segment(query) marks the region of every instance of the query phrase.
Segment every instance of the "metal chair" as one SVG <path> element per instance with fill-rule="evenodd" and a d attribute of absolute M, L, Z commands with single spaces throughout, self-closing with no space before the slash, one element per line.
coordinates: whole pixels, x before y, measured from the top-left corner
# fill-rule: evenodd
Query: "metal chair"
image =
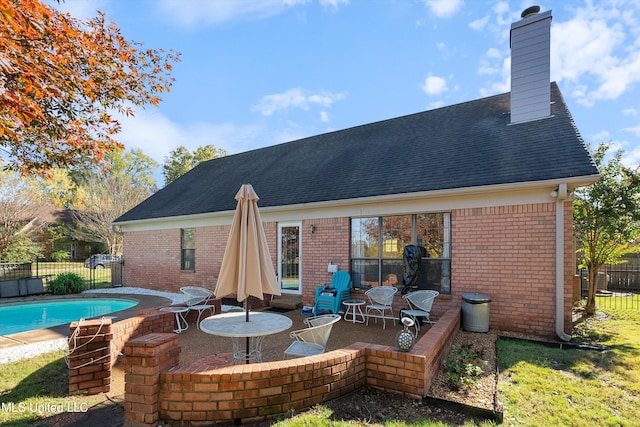
<path fill-rule="evenodd" d="M 209 304 L 209 300 L 214 297 L 214 293 L 206 288 L 191 286 L 186 286 L 179 289 L 185 294 L 186 298 L 185 302 L 189 311 L 194 310 L 198 312 L 196 324 L 197 329 L 200 329 L 200 319 L 203 312 L 209 310 L 212 316 L 215 312 L 215 305 Z M 188 315 L 188 313 L 184 316 Z"/>
<path fill-rule="evenodd" d="M 368 326 L 369 318 L 372 317 L 376 319 L 379 318 L 383 319 L 383 329 L 386 329 L 386 319 L 392 319 L 395 327 L 395 318 L 392 305 L 394 296 L 397 292 L 398 288 L 390 286 L 381 286 L 372 288 L 366 291 L 365 294 L 371 303 L 365 306 L 366 325 Z"/>
<path fill-rule="evenodd" d="M 333 274 L 330 287 L 327 286 L 317 287 L 315 293 L 314 314 L 318 314 L 321 309 L 330 311 L 335 314 L 346 310 L 342 302 L 350 298 L 351 278 L 348 272 L 342 270 Z"/>
<path fill-rule="evenodd" d="M 430 320 L 430 313 L 434 300 L 439 294 L 439 292 L 432 290 L 419 290 L 407 294 L 402 297 L 406 300 L 409 309 L 402 309 L 400 313 L 400 317 L 406 316 L 411 318 L 414 322 L 414 325 L 416 329 L 416 336 L 419 332 L 420 328 L 420 322 L 419 317 L 427 318 L 423 322 L 430 323 L 435 323 Z"/>
<path fill-rule="evenodd" d="M 290 337 L 295 340 L 284 352 L 284 360 L 289 356 L 296 357 L 305 357 L 324 353 L 326 349 L 327 344 L 333 325 L 342 318 L 337 314 L 329 314 L 303 320 L 310 327 L 290 332 Z"/>

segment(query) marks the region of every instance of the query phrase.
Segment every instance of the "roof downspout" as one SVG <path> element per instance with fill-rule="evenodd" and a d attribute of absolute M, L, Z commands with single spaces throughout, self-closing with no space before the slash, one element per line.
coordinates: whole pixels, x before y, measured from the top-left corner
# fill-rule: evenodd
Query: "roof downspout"
<path fill-rule="evenodd" d="M 571 199 L 572 195 L 567 192 L 567 183 L 563 183 L 558 186 L 556 193 L 556 276 L 556 288 L 555 297 L 556 309 L 555 328 L 557 336 L 562 340 L 567 342 L 571 340 L 571 336 L 564 331 L 564 202 Z"/>

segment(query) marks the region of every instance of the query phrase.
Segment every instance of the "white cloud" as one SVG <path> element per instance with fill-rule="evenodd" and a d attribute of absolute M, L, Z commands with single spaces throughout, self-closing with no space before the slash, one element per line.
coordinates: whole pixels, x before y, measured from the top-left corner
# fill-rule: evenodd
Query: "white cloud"
<path fill-rule="evenodd" d="M 104 2 L 96 0 L 57 2 L 52 0 L 48 0 L 43 3 L 65 13 L 68 13 L 75 18 L 83 20 L 93 18 L 97 16 L 97 10 L 104 10 Z"/>
<path fill-rule="evenodd" d="M 624 151 L 621 160 L 622 164 L 628 167 L 635 168 L 640 164 L 640 146 L 635 145 L 633 149 L 629 151 Z M 630 145 L 629 143 L 625 142 L 624 145 Z"/>
<path fill-rule="evenodd" d="M 426 78 L 424 83 L 420 85 L 421 89 L 427 94 L 431 96 L 438 95 L 448 90 L 447 86 L 447 82 L 445 78 L 430 75 Z"/>
<path fill-rule="evenodd" d="M 622 114 L 628 116 L 634 116 L 638 115 L 638 110 L 635 109 L 635 108 L 629 107 L 631 108 L 627 108 L 622 111 Z"/>
<path fill-rule="evenodd" d="M 211 144 L 232 153 L 242 152 L 257 146 L 257 142 L 264 143 L 261 139 L 262 128 L 252 125 L 243 127 L 230 123 L 213 124 L 209 123 L 189 123 L 182 125 L 174 122 L 158 111 L 148 110 L 142 110 L 137 112 L 135 117 L 123 117 L 117 118 L 122 124 L 122 132 L 116 136 L 127 148 L 138 148 L 161 164 L 166 156 L 174 149 L 181 145 L 192 151 L 201 146 Z"/>
<path fill-rule="evenodd" d="M 320 4 L 326 7 L 330 7 L 334 9 L 338 9 L 341 4 L 345 5 L 349 3 L 349 0 L 320 0 Z"/>
<path fill-rule="evenodd" d="M 639 126 L 628 128 L 623 128 L 623 130 L 633 133 L 636 136 L 640 137 L 640 125 L 637 125 Z"/>
<path fill-rule="evenodd" d="M 640 82 L 640 42 L 637 31 L 637 25 L 633 13 L 639 10 L 629 3 L 624 10 L 617 10 L 614 4 L 601 5 L 589 2 L 584 7 L 575 9 L 575 18 L 565 22 L 556 22 L 552 25 L 551 52 L 552 79 L 559 81 L 564 80 L 579 104 L 592 107 L 597 101 L 617 99 L 633 85 Z"/>
<path fill-rule="evenodd" d="M 299 88 L 295 88 L 287 90 L 283 93 L 267 95 L 262 98 L 258 104 L 253 106 L 251 110 L 259 113 L 265 116 L 269 116 L 277 111 L 292 108 L 307 110 L 314 104 L 324 107 L 330 107 L 333 103 L 346 97 L 345 93 L 331 93 L 325 92 L 310 94 L 306 90 Z"/>
<path fill-rule="evenodd" d="M 254 20 L 263 19 L 280 14 L 290 7 L 309 2 L 306 0 L 227 0 L 205 1 L 161 0 L 160 5 L 161 11 L 171 18 L 172 22 L 176 22 L 182 26 L 189 27 L 200 24 L 216 24 L 228 21 L 242 19 Z"/>
<path fill-rule="evenodd" d="M 490 16 L 485 16 L 485 17 L 472 21 L 469 25 L 470 28 L 477 31 L 483 31 L 488 23 L 490 19 Z"/>
<path fill-rule="evenodd" d="M 591 136 L 589 141 L 598 144 L 601 142 L 605 141 L 609 141 L 611 138 L 609 131 L 603 130 L 599 132 L 592 135 Z"/>
<path fill-rule="evenodd" d="M 488 49 L 483 58 L 481 58 L 479 67 L 477 71 L 479 75 L 494 75 L 502 73 L 503 76 L 505 73 L 504 67 L 505 65 L 505 58 L 506 54 L 503 54 L 500 50 L 493 48 Z"/>
<path fill-rule="evenodd" d="M 320 118 L 321 122 L 329 122 L 329 120 L 328 113 L 325 111 L 321 111 L 320 114 Z"/>
<path fill-rule="evenodd" d="M 424 3 L 435 16 L 439 18 L 445 18 L 450 17 L 454 15 L 461 9 L 464 4 L 464 0 L 422 0 Z"/>

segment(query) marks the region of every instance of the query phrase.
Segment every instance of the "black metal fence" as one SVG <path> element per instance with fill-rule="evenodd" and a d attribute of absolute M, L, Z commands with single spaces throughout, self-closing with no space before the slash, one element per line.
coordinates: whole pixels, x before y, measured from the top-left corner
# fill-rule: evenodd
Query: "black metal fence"
<path fill-rule="evenodd" d="M 12 281 L 30 278 L 41 278 L 46 292 L 48 283 L 62 273 L 67 273 L 71 272 L 76 274 L 83 278 L 87 289 L 98 289 L 112 287 L 122 286 L 122 274 L 123 262 L 112 262 L 104 266 L 101 265 L 96 268 L 85 267 L 84 260 L 55 262 L 36 260 L 31 263 L 8 263 L 0 262 L 0 282 L 5 281 Z"/>
<path fill-rule="evenodd" d="M 596 305 L 603 308 L 627 310 L 640 310 L 640 257 L 637 253 L 632 256 L 627 256 L 627 263 L 612 265 L 606 265 L 599 273 L 596 288 Z M 587 297 L 588 289 L 588 271 L 584 269 L 579 271 L 580 279 L 580 290 L 582 300 Z"/>

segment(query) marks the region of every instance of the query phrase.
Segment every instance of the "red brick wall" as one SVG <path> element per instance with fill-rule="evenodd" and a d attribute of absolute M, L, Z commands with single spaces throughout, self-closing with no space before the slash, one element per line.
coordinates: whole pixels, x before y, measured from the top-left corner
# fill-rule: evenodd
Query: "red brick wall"
<path fill-rule="evenodd" d="M 85 393 L 91 395 L 110 391 L 111 379 L 111 370 L 118 360 L 115 351 L 122 352 L 127 342 L 132 338 L 152 333 L 171 333 L 175 327 L 175 319 L 173 313 L 163 312 L 156 309 L 145 309 L 138 312 L 138 316 L 129 318 L 112 324 L 112 319 L 96 319 L 70 323 L 69 342 L 69 390 L 71 394 Z"/>
<path fill-rule="evenodd" d="M 215 288 L 229 234 L 230 226 L 195 227 L 196 249 L 195 271 L 181 270 L 181 229 L 128 232 L 124 238 L 124 249 L 125 259 L 123 273 L 123 279 L 125 286 L 133 286 L 178 293 L 181 286 L 200 286 L 210 289 Z M 265 223 L 264 228 L 273 262 L 275 268 L 277 257 L 277 223 Z"/>
<path fill-rule="evenodd" d="M 162 422 L 181 425 L 239 422 L 243 424 L 266 421 L 290 410 L 301 410 L 351 392 L 366 384 L 419 399 L 425 396 L 438 370 L 443 357 L 447 354 L 460 326 L 460 307 L 448 311 L 416 344 L 411 352 L 405 353 L 388 346 L 360 343 L 315 356 L 255 364 L 227 366 L 228 359 L 218 355 L 201 359 L 188 366 L 178 366 L 179 345 L 173 334 L 151 334 L 130 341 L 125 348 L 125 426 L 150 426 Z"/>
<path fill-rule="evenodd" d="M 111 377 L 112 353 L 111 349 L 112 333 L 111 319 L 97 319 L 70 323 L 69 354 L 69 394 L 76 394 L 84 393 L 91 395 L 110 391 Z"/>
<path fill-rule="evenodd" d="M 460 304 L 462 294 L 468 292 L 481 292 L 491 296 L 489 327 L 550 337 L 555 335 L 555 202 L 537 204 L 452 210 L 452 295 L 439 295 L 434 304 L 432 315 L 436 319 L 451 307 Z M 159 290 L 178 291 L 181 286 L 189 285 L 214 287 L 216 282 L 229 231 L 229 226 L 196 228 L 196 272 L 180 271 L 180 229 L 125 233 L 125 254 L 124 281 L 126 286 L 139 286 Z M 302 222 L 302 295 L 304 305 L 312 305 L 316 287 L 331 281 L 326 266 L 330 261 L 349 271 L 350 235 L 349 217 L 306 220 Z M 571 202 L 566 202 L 565 208 L 565 331 L 571 331 L 571 285 L 575 268 L 573 240 Z M 277 223 L 269 222 L 264 225 L 274 266 L 277 258 Z M 405 305 L 399 294 L 394 305 L 399 309 Z M 309 228 L 312 223 L 315 229 L 313 234 Z"/>
<path fill-rule="evenodd" d="M 531 333 L 542 336 L 554 336 L 555 308 L 555 203 L 455 210 L 452 213 L 452 288 L 451 303 L 459 303 L 463 292 L 478 292 L 490 295 L 492 299 L 490 306 L 490 328 Z"/>
<path fill-rule="evenodd" d="M 327 272 L 327 265 L 331 262 L 338 265 L 339 269 L 349 271 L 350 239 L 350 218 L 327 218 L 305 221 L 302 226 L 302 261 L 303 265 L 302 278 L 302 288 L 303 303 L 307 305 L 313 305 L 316 288 L 331 281 L 331 274 Z M 315 233 L 310 233 L 310 227 L 312 223 L 315 227 Z"/>

